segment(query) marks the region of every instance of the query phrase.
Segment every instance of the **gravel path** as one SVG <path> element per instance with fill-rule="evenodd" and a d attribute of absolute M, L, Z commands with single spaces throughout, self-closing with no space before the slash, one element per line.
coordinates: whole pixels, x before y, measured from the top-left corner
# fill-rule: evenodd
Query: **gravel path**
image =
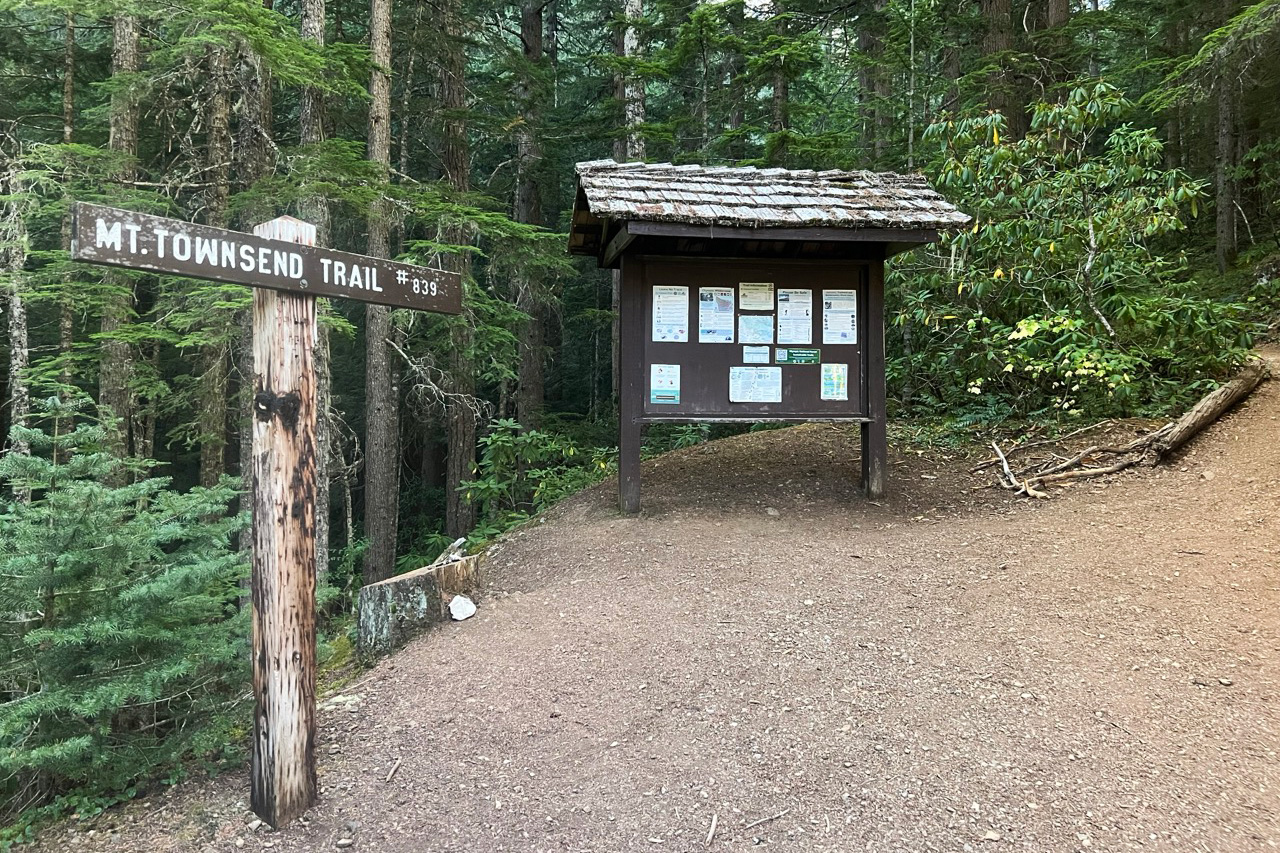
<path fill-rule="evenodd" d="M 985 482 L 940 453 L 894 457 L 888 500 L 871 506 L 855 492 L 857 432 L 822 425 L 756 434 L 671 454 L 645 465 L 645 510 L 638 519 L 617 517 L 608 485 L 579 496 L 494 549 L 478 617 L 439 630 L 373 670 L 355 689 L 327 700 L 322 717 L 321 803 L 304 824 L 279 832 L 249 828 L 243 774 L 183 787 L 78 828 L 47 833 L 45 849 L 281 850 L 466 851 L 736 851 L 762 846 L 811 851 L 1261 850 L 1280 844 L 1280 661 L 1280 382 L 1270 382 L 1194 444 L 1177 464 L 1054 492 L 1053 500 L 1032 504 L 971 486 Z"/>

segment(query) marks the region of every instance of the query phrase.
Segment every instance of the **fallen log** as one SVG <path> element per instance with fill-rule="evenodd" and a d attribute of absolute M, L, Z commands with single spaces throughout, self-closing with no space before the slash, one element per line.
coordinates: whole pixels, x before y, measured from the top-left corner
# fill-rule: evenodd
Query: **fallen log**
<path fill-rule="evenodd" d="M 1008 463 L 1006 453 L 993 443 L 997 462 L 1003 468 L 1004 478 L 997 471 L 997 479 L 1005 489 L 1037 498 L 1049 497 L 1042 489 L 1046 484 L 1114 474 L 1143 462 L 1158 464 L 1246 397 L 1270 374 L 1266 362 L 1256 357 L 1250 357 L 1239 374 L 1233 379 L 1206 395 L 1181 418 L 1117 448 L 1092 446 L 1068 459 L 1044 463 L 1038 472 L 1020 471 L 1015 475 Z M 1112 457 L 1107 464 L 1084 465 L 1086 459 L 1100 464 L 1103 455 Z M 1045 443 L 1035 442 L 1020 446 L 1028 447 Z M 1072 434 L 1076 435 L 1088 431 L 1091 427 Z M 984 461 L 975 471 L 987 465 Z"/>
<path fill-rule="evenodd" d="M 1247 360 L 1244 368 L 1237 377 L 1205 396 L 1190 410 L 1179 419 L 1168 433 L 1153 441 L 1151 446 L 1158 458 L 1162 459 L 1175 451 L 1245 397 L 1249 395 L 1268 374 L 1267 366 L 1261 358 L 1252 357 Z"/>

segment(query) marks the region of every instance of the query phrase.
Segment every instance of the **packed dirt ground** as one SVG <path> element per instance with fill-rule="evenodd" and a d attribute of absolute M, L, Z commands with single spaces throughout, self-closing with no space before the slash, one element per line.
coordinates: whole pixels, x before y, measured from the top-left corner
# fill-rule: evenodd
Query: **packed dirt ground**
<path fill-rule="evenodd" d="M 774 847 L 807 851 L 1122 850 L 1251 851 L 1280 845 L 1280 381 L 1270 381 L 1167 465 L 1054 489 L 1048 502 L 1011 497 L 943 451 L 892 454 L 888 498 L 871 504 L 857 492 L 857 430 L 818 425 L 749 435 L 669 454 L 644 465 L 644 512 L 633 519 L 615 513 L 613 483 L 585 492 L 492 549 L 477 617 L 436 630 L 321 704 L 320 803 L 303 822 L 279 832 L 257 825 L 246 808 L 247 773 L 185 785 L 88 821 L 49 829 L 42 850 L 698 851 Z"/>

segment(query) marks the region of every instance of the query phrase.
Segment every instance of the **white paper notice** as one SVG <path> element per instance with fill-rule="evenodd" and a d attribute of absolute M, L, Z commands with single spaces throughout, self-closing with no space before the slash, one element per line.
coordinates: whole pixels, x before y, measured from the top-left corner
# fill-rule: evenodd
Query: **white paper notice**
<path fill-rule="evenodd" d="M 782 401 L 782 367 L 730 367 L 729 402 L 750 403 L 777 403 Z"/>
<path fill-rule="evenodd" d="M 651 373 L 649 403 L 654 404 L 680 404 L 680 364 L 651 364 Z"/>
<path fill-rule="evenodd" d="M 822 294 L 823 302 L 823 344 L 856 344 L 858 340 L 857 317 L 857 290 L 824 290 Z"/>
<path fill-rule="evenodd" d="M 663 342 L 689 342 L 689 307 L 688 303 L 689 291 L 688 286 L 654 286 L 653 291 L 653 309 L 652 340 Z"/>
<path fill-rule="evenodd" d="M 848 401 L 848 364 L 824 363 L 821 366 L 821 386 L 820 399 L 824 401 Z"/>
<path fill-rule="evenodd" d="M 747 311 L 774 311 L 774 283 L 742 282 L 739 285 L 739 294 L 740 310 Z"/>
<path fill-rule="evenodd" d="M 808 345 L 812 343 L 812 290 L 779 288 L 777 295 L 777 344 Z"/>
<path fill-rule="evenodd" d="M 699 289 L 699 343 L 734 343 L 735 292 L 732 288 L 704 287 Z"/>
<path fill-rule="evenodd" d="M 746 364 L 769 364 L 771 360 L 770 346 L 743 346 L 743 362 Z"/>
<path fill-rule="evenodd" d="M 774 316 L 770 315 L 741 315 L 738 318 L 739 338 L 742 344 L 772 344 L 774 339 Z"/>

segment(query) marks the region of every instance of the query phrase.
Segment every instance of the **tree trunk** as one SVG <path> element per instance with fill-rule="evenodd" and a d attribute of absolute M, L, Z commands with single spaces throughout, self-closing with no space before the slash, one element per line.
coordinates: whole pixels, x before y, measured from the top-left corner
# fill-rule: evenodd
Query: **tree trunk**
<path fill-rule="evenodd" d="M 8 279 L 7 300 L 9 348 L 9 379 L 10 427 L 25 425 L 30 412 L 30 395 L 27 374 L 29 363 L 28 321 L 23 293 L 26 287 L 24 270 L 27 254 L 27 234 L 24 205 L 20 201 L 23 191 L 19 176 L 21 151 L 16 149 L 0 161 L 0 193 L 9 199 L 0 209 L 4 213 L 0 219 L 0 275 Z M 23 439 L 16 439 L 10 447 L 10 452 L 21 455 L 29 454 L 30 447 Z"/>
<path fill-rule="evenodd" d="M 785 54 L 780 53 L 775 63 L 772 73 L 772 93 L 770 109 L 770 131 L 773 137 L 767 151 L 767 159 L 771 165 L 785 166 L 788 158 L 788 144 L 787 135 L 790 125 L 789 82 L 789 71 L 785 66 Z M 772 12 L 774 16 L 774 30 L 780 42 L 787 38 L 785 10 L 781 0 L 774 0 Z"/>
<path fill-rule="evenodd" d="M 529 271 L 521 271 L 515 278 L 515 304 L 528 318 L 521 326 L 519 338 L 519 365 L 517 395 L 517 419 L 525 429 L 538 429 L 541 423 L 544 391 L 543 360 L 545 312 L 539 277 Z M 536 134 L 540 126 L 542 92 L 537 89 L 535 80 L 525 78 L 520 83 L 517 95 L 522 104 L 523 115 L 517 131 L 517 179 L 513 217 L 520 223 L 542 226 L 542 208 L 538 173 L 542 165 L 541 146 Z M 521 35 L 527 67 L 533 72 L 541 66 L 543 25 L 541 0 L 521 0 Z"/>
<path fill-rule="evenodd" d="M 967 47 L 964 27 L 959 22 L 956 15 L 947 15 L 944 25 L 945 33 L 944 38 L 946 46 L 943 58 L 943 79 L 950 81 L 940 107 L 941 112 L 951 113 L 957 110 L 960 104 L 960 95 L 959 82 L 963 74 L 962 55 Z"/>
<path fill-rule="evenodd" d="M 449 377 L 449 401 L 447 405 L 448 445 L 446 464 L 446 534 L 452 538 L 465 536 L 474 528 L 476 516 L 474 504 L 468 500 L 459 485 L 474 475 L 476 451 L 475 374 L 472 360 L 473 332 L 470 315 L 465 312 L 452 326 Z M 442 144 L 442 163 L 446 183 L 463 193 L 469 189 L 469 151 L 466 122 L 464 118 L 466 57 L 463 51 L 460 0 L 449 0 L 444 4 L 442 21 L 445 38 L 441 60 L 441 107 L 446 116 Z M 470 274 L 470 260 L 467 254 L 450 257 L 448 264 L 466 280 Z M 446 236 L 448 242 L 458 244 L 469 242 L 470 236 L 464 229 L 450 228 Z"/>
<path fill-rule="evenodd" d="M 864 135 L 872 150 L 872 166 L 878 166 L 883 155 L 884 141 L 881 137 L 879 118 L 882 108 L 878 100 L 878 88 L 876 79 L 880 71 L 881 42 L 879 31 L 880 15 L 873 13 L 859 15 L 858 48 L 862 60 L 858 73 L 863 130 Z"/>
<path fill-rule="evenodd" d="M 1046 0 L 1046 29 L 1051 30 L 1065 25 L 1069 21 L 1070 13 L 1070 4 L 1069 0 Z"/>
<path fill-rule="evenodd" d="M 369 584 L 391 577 L 395 572 L 396 546 L 398 531 L 399 470 L 400 465 L 398 384 L 388 343 L 392 334 L 392 310 L 387 306 L 371 305 L 366 308 L 366 434 L 365 532 L 369 543 L 364 562 L 364 583 Z M 368 125 L 368 157 L 376 166 L 383 184 L 389 179 L 391 130 L 390 126 L 391 0 L 370 0 L 370 37 L 372 65 Z M 381 197 L 371 207 L 368 225 L 368 254 L 379 257 L 390 257 L 390 205 Z"/>
<path fill-rule="evenodd" d="M 626 158 L 640 160 L 645 158 L 645 143 L 641 130 L 646 117 L 646 95 L 643 79 L 639 73 L 629 70 L 624 79 L 624 120 L 626 131 Z M 634 59 L 640 57 L 640 47 L 638 22 L 644 17 L 643 0 L 624 0 L 624 12 L 626 19 L 622 37 L 623 57 Z"/>
<path fill-rule="evenodd" d="M 1226 272 L 1235 262 L 1237 251 L 1235 179 L 1233 173 L 1236 164 L 1235 123 L 1236 89 L 1238 84 L 1228 63 L 1218 78 L 1216 89 L 1217 119 L 1215 180 L 1216 218 L 1216 256 L 1219 272 Z"/>
<path fill-rule="evenodd" d="M 1239 374 L 1233 379 L 1206 395 L 1190 410 L 1171 426 L 1167 432 L 1161 431 L 1151 446 L 1161 459 L 1177 450 L 1205 428 L 1216 421 L 1233 406 L 1252 392 L 1258 384 L 1269 377 L 1268 365 L 1261 358 L 1250 357 Z"/>
<path fill-rule="evenodd" d="M 728 81 L 730 106 L 727 124 L 729 135 L 727 150 L 729 158 L 734 161 L 745 159 L 746 153 L 745 141 L 741 136 L 740 131 L 745 121 L 746 87 L 746 60 L 741 51 L 731 47 L 726 52 L 725 71 Z M 730 33 L 737 39 L 742 39 L 745 28 L 744 5 L 730 3 L 726 8 Z"/>
<path fill-rule="evenodd" d="M 322 322 L 318 325 L 315 352 L 316 393 L 316 441 L 315 554 L 318 581 L 322 583 L 328 572 L 330 559 L 331 496 L 332 478 L 330 472 L 334 451 L 333 443 L 332 378 L 328 328 Z M 324 100 L 322 90 L 313 86 L 304 86 L 301 95 L 300 120 L 300 141 L 304 146 L 317 144 L 323 141 Z M 331 238 L 331 221 L 327 201 L 322 195 L 305 198 L 300 204 L 300 218 L 316 226 L 316 246 L 329 246 Z M 325 0 L 303 0 L 301 12 L 301 34 L 303 39 L 322 49 L 325 42 Z M 317 313 L 321 318 L 329 309 L 327 299 L 317 302 Z"/>
<path fill-rule="evenodd" d="M 103 308 L 101 323 L 102 347 L 99 365 L 99 404 L 109 409 L 117 424 L 108 430 L 107 444 L 110 451 L 121 456 L 129 455 L 134 450 L 130 435 L 130 426 L 134 419 L 134 402 L 132 384 L 134 365 L 130 345 L 119 337 L 120 330 L 130 321 L 134 309 L 133 282 L 127 274 L 107 273 L 107 280 L 112 286 Z M 138 148 L 138 101 L 131 83 L 115 92 L 111 99 L 109 149 L 125 158 L 125 164 L 115 177 L 122 182 L 130 182 L 136 177 L 134 164 Z M 139 22 L 135 16 L 121 14 L 115 18 L 113 27 L 112 76 L 132 75 L 140 71 Z"/>
<path fill-rule="evenodd" d="M 981 0 L 981 8 L 986 27 L 983 48 L 985 61 L 999 65 L 988 77 L 991 107 L 1002 114 L 1006 121 L 1006 135 L 1010 140 L 1021 139 L 1025 134 L 1027 125 L 1024 105 L 1020 102 L 1013 77 L 1008 69 L 1009 55 L 1013 48 L 1013 25 L 1011 0 Z"/>
<path fill-rule="evenodd" d="M 618 77 L 618 90 L 623 106 L 624 134 L 615 141 L 615 159 L 620 160 L 643 160 L 645 156 L 645 143 L 640 129 L 645 119 L 645 90 L 643 81 L 638 74 L 628 70 Z M 643 16 L 643 0 L 624 0 L 624 23 L 617 45 L 618 54 L 625 60 L 639 58 L 639 33 L 637 23 Z M 615 270 L 612 277 L 611 308 L 613 313 L 612 332 L 612 394 L 616 400 L 620 387 L 620 329 L 619 324 L 621 280 L 619 271 Z"/>
<path fill-rule="evenodd" d="M 199 421 L 200 451 L 200 484 L 207 487 L 214 486 L 225 473 L 225 458 L 228 400 L 227 388 L 229 380 L 229 351 L 222 341 L 230 338 L 220 329 L 211 329 L 217 341 L 202 345 L 199 359 L 200 369 Z M 209 74 L 207 173 L 213 184 L 206 205 L 206 223 L 215 227 L 227 227 L 232 141 L 230 123 L 230 98 L 231 78 L 230 59 L 225 47 L 211 46 L 206 52 Z"/>
<path fill-rule="evenodd" d="M 238 119 L 233 164 L 237 185 L 242 190 L 249 189 L 274 170 L 275 153 L 272 137 L 272 87 L 269 73 L 258 54 L 250 47 L 246 46 L 239 51 L 237 73 L 240 96 L 236 112 Z M 240 392 L 237 407 L 239 414 L 239 470 L 245 495 L 249 493 L 253 468 L 252 459 L 253 424 L 252 392 L 254 377 L 252 320 L 251 311 L 241 311 L 237 319 L 239 330 L 236 357 L 236 369 Z M 275 211 L 260 201 L 241 210 L 238 223 L 241 230 L 249 231 L 256 225 L 274 218 Z M 240 538 L 241 551 L 249 552 L 252 544 L 251 531 L 245 531 Z"/>
<path fill-rule="evenodd" d="M 65 401 L 71 397 L 70 387 L 72 382 L 71 351 L 74 344 L 74 303 L 72 299 L 74 274 L 70 273 L 64 278 L 62 291 L 59 296 L 59 335 L 58 352 L 62 365 L 59 377 L 60 395 Z M 62 142 L 67 145 L 72 144 L 74 137 L 75 81 L 75 14 L 68 10 L 65 14 L 65 34 L 63 72 L 63 129 Z M 72 232 L 70 204 L 63 217 L 61 246 L 64 251 L 70 252 Z"/>
<path fill-rule="evenodd" d="M 74 13 L 69 10 L 64 13 L 65 38 L 64 45 L 63 72 L 63 144 L 68 144 L 72 141 L 74 122 L 74 111 L 75 39 L 75 20 Z"/>
<path fill-rule="evenodd" d="M 1063 29 L 1070 20 L 1071 8 L 1069 0 L 1045 0 L 1044 13 L 1044 34 L 1036 40 L 1036 52 L 1048 66 L 1046 83 L 1053 88 L 1052 94 L 1060 101 L 1065 101 L 1067 85 L 1078 76 L 1078 71 L 1072 64 L 1072 41 L 1069 33 Z"/>

